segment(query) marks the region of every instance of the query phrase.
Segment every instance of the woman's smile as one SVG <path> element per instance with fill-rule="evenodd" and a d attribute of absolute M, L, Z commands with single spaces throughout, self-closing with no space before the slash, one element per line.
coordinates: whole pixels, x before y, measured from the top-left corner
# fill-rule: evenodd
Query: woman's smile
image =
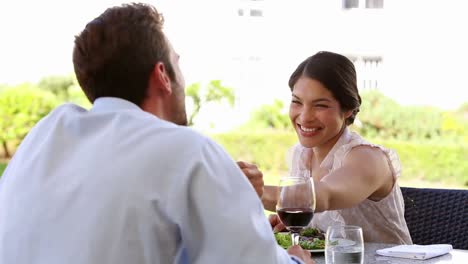
<path fill-rule="evenodd" d="M 312 137 L 318 135 L 322 129 L 321 127 L 316 127 L 318 126 L 313 127 L 301 125 L 302 124 L 297 124 L 297 126 L 296 126 L 301 136 L 306 137 Z"/>

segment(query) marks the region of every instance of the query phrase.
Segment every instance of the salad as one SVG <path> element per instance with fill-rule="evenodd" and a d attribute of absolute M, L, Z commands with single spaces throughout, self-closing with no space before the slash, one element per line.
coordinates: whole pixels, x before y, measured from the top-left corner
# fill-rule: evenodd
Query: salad
<path fill-rule="evenodd" d="M 303 249 L 310 250 L 325 249 L 325 238 L 323 233 L 319 230 L 315 228 L 304 228 L 300 233 L 299 244 Z M 275 237 L 278 244 L 282 247 L 286 249 L 290 247 L 292 243 L 291 242 L 291 235 L 288 233 L 274 233 Z"/>

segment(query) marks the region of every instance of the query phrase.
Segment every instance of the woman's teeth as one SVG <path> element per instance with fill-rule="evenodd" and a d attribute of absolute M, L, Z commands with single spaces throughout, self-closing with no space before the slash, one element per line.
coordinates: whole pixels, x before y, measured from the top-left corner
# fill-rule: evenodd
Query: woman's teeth
<path fill-rule="evenodd" d="M 307 128 L 300 125 L 299 124 L 300 129 L 305 132 L 314 132 L 320 129 L 318 128 Z"/>

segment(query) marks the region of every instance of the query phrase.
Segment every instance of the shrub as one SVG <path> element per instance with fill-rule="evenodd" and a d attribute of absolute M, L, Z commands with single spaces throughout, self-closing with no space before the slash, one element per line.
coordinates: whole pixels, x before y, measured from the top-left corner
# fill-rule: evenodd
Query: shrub
<path fill-rule="evenodd" d="M 233 158 L 255 163 L 263 170 L 280 171 L 287 171 L 286 160 L 286 151 L 294 145 L 297 140 L 294 133 L 288 132 L 264 131 L 266 132 L 232 132 L 213 135 L 214 140 L 221 144 Z"/>
<path fill-rule="evenodd" d="M 441 182 L 450 183 L 460 186 L 468 186 L 468 163 L 466 162 L 468 155 L 468 144 L 443 144 L 432 142 L 411 142 L 396 140 L 370 139 L 371 142 L 383 145 L 388 148 L 396 150 L 401 160 L 403 171 L 402 177 L 406 179 L 421 179 L 433 182 Z M 296 135 L 292 132 L 280 132 L 268 131 L 266 132 L 242 132 L 219 134 L 212 135 L 215 141 L 222 145 L 235 160 L 242 160 L 255 163 L 262 170 L 267 171 L 280 172 L 287 171 L 286 160 L 286 153 L 297 141 Z"/>
<path fill-rule="evenodd" d="M 0 91 L 0 131 L 3 131 L 0 135 L 0 143 L 2 144 L 4 153 L 6 157 L 12 156 L 8 147 L 12 142 L 16 144 L 20 142 L 34 125 L 43 117 L 49 113 L 58 103 L 55 96 L 52 93 L 38 89 L 36 87 L 26 84 L 24 84 L 16 87 L 7 88 Z"/>
<path fill-rule="evenodd" d="M 258 108 L 252 112 L 250 120 L 240 128 L 261 129 L 285 129 L 283 130 L 291 129 L 292 126 L 286 107 L 282 101 L 277 99 L 271 104 L 262 105 Z"/>
<path fill-rule="evenodd" d="M 4 163 L 0 162 L 0 179 L 2 175 L 4 170 L 5 170 L 5 169 L 7 165 L 8 164 Z"/>
<path fill-rule="evenodd" d="M 385 96 L 377 90 L 371 90 L 362 93 L 363 102 L 361 107 L 361 111 L 357 117 L 363 126 L 357 128 L 362 135 L 373 137 L 376 136 L 388 139 L 412 140 L 425 139 L 427 140 L 440 138 L 443 116 L 443 112 L 436 108 L 420 106 L 401 106 L 393 100 Z"/>

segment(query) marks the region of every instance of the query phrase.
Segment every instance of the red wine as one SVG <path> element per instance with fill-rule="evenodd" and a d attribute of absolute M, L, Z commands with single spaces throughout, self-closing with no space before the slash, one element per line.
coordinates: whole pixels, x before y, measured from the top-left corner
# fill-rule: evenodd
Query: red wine
<path fill-rule="evenodd" d="M 292 229 L 301 229 L 309 224 L 313 216 L 313 210 L 310 208 L 284 208 L 276 210 L 281 221 L 286 227 L 292 231 L 295 231 Z"/>

